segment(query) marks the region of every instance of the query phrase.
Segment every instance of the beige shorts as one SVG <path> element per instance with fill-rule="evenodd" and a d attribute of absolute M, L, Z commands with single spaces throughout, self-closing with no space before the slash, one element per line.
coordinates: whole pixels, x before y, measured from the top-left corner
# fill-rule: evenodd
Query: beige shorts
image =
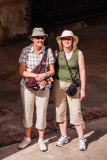
<path fill-rule="evenodd" d="M 49 98 L 50 90 L 51 89 L 47 88 L 44 90 L 40 90 L 36 92 L 32 92 L 30 91 L 26 88 L 21 86 L 21 95 L 23 103 L 23 112 L 24 110 L 23 119 L 23 123 L 25 128 L 30 128 L 33 124 L 33 120 L 34 106 L 36 106 L 36 125 L 35 127 L 40 130 L 44 129 L 45 127 L 46 129 L 46 119 L 47 109 Z"/>
<path fill-rule="evenodd" d="M 69 82 L 63 82 L 59 80 L 56 80 L 56 78 L 53 86 L 53 90 L 54 104 L 56 108 L 56 122 L 62 122 L 66 120 L 67 120 L 67 103 L 69 107 L 69 109 L 70 123 L 74 125 L 79 125 L 84 124 L 84 123 L 81 110 L 81 103 L 79 97 L 79 87 L 77 92 L 76 95 L 72 96 L 68 96 L 66 93 L 66 89 L 68 88 L 71 83 Z"/>

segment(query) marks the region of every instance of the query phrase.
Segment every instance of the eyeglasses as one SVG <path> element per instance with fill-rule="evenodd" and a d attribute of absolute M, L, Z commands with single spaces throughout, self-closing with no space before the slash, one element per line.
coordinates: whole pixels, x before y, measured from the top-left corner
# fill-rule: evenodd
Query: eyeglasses
<path fill-rule="evenodd" d="M 40 39 L 44 40 L 46 38 L 44 37 L 37 36 L 33 38 Z"/>

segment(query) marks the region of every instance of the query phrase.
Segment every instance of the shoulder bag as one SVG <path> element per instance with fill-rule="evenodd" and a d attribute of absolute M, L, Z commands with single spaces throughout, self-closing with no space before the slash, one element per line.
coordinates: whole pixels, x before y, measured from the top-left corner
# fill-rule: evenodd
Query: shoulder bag
<path fill-rule="evenodd" d="M 72 96 L 76 94 L 77 92 L 77 87 L 81 86 L 80 85 L 80 81 L 76 80 L 77 72 L 78 74 L 78 68 L 75 76 L 75 78 L 71 70 L 68 65 L 68 63 L 64 52 L 64 57 L 66 61 L 66 63 L 70 73 L 72 81 L 73 81 L 73 84 L 70 85 L 66 92 L 69 96 Z"/>
<path fill-rule="evenodd" d="M 34 68 L 32 72 L 36 74 L 45 73 L 46 71 L 46 61 L 47 57 L 48 47 L 46 47 L 45 52 L 39 65 Z M 30 78 L 29 79 L 25 84 L 26 87 L 31 90 L 39 90 L 40 88 L 40 86 L 38 82 L 35 78 L 32 77 Z"/>

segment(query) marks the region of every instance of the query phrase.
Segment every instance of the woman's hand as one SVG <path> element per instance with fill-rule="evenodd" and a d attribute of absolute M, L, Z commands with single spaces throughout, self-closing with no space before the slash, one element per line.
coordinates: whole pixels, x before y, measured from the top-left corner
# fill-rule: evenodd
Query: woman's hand
<path fill-rule="evenodd" d="M 39 82 L 41 86 L 46 86 L 47 84 L 45 80 L 44 80 L 40 82 Z"/>
<path fill-rule="evenodd" d="M 28 78 L 33 77 L 36 79 L 38 76 L 39 75 L 31 72 L 26 71 L 26 67 L 28 66 L 21 64 L 20 64 L 19 68 L 19 72 L 21 76 L 26 77 L 30 77 Z"/>
<path fill-rule="evenodd" d="M 44 79 L 47 75 L 46 73 L 41 73 L 43 74 L 37 74 L 39 75 L 34 78 L 38 81 L 43 81 Z"/>
<path fill-rule="evenodd" d="M 82 89 L 80 91 L 80 101 L 82 101 L 85 97 L 85 91 L 86 90 Z"/>
<path fill-rule="evenodd" d="M 50 75 L 54 75 L 55 72 L 54 68 L 54 64 L 48 64 L 48 71 L 44 73 L 40 74 L 37 75 L 39 76 L 34 78 L 38 81 L 43 81 L 45 77 L 49 76 Z"/>

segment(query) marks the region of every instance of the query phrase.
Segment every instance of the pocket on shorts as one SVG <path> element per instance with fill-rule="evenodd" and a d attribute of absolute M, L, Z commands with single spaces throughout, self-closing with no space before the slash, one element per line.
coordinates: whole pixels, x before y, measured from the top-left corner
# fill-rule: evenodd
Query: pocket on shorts
<path fill-rule="evenodd" d="M 73 82 L 65 82 L 60 80 L 59 82 L 60 88 L 61 90 L 66 91 L 72 83 Z"/>

